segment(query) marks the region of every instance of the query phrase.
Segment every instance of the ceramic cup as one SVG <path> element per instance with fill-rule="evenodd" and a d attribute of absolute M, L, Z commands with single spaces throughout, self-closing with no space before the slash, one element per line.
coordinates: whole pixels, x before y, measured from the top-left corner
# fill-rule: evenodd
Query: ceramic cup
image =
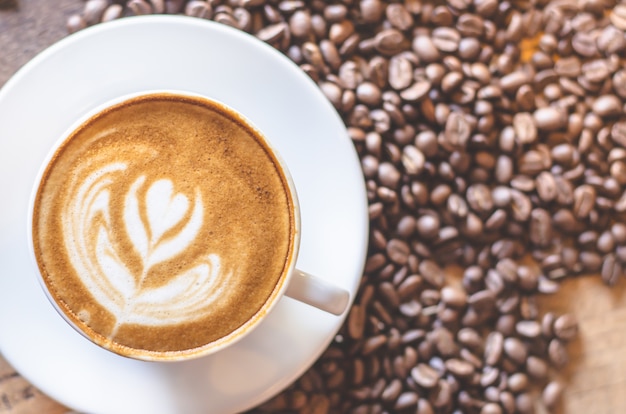
<path fill-rule="evenodd" d="M 130 358 L 158 361 L 182 360 L 210 354 L 233 344 L 259 325 L 284 295 L 339 316 L 349 305 L 349 292 L 296 268 L 301 233 L 300 210 L 296 189 L 286 164 L 265 136 L 241 113 L 208 97 L 180 91 L 151 91 L 120 97 L 98 108 L 76 122 L 52 149 L 41 168 L 32 192 L 28 231 L 32 257 L 38 279 L 52 305 L 67 322 L 89 340 L 108 350 Z"/>

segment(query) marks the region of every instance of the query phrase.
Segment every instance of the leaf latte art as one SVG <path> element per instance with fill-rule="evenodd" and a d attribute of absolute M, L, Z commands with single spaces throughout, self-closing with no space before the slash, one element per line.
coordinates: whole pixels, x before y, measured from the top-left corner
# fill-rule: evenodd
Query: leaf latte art
<path fill-rule="evenodd" d="M 140 358 L 151 360 L 156 353 L 193 353 L 245 331 L 266 309 L 280 290 L 286 277 L 286 271 L 293 260 L 295 224 L 293 200 L 280 166 L 257 133 L 233 113 L 211 101 L 168 94 L 154 94 L 131 99 L 99 113 L 80 126 L 59 146 L 44 172 L 34 200 L 32 230 L 34 252 L 45 287 L 58 310 L 82 333 L 94 342 L 124 355 L 140 353 Z"/>
<path fill-rule="evenodd" d="M 127 169 L 125 164 L 112 164 L 95 172 L 70 191 L 77 196 L 70 199 L 63 216 L 64 237 L 70 259 L 85 284 L 98 302 L 116 317 L 116 327 L 123 323 L 134 323 L 144 325 L 169 325 L 201 317 L 221 291 L 229 275 L 220 273 L 220 257 L 213 253 L 199 258 L 188 267 L 172 277 L 164 286 L 144 289 L 142 285 L 151 268 L 182 253 L 196 238 L 203 223 L 203 205 L 198 191 L 193 207 L 189 205 L 189 200 L 182 194 L 174 194 L 172 181 L 162 179 L 151 184 L 145 194 L 145 200 L 140 202 L 138 193 L 145 184 L 145 176 L 140 176 L 131 186 L 125 198 L 123 215 L 124 227 L 141 260 L 141 274 L 135 274 L 127 267 L 117 251 L 111 230 L 110 195 L 109 185 L 114 184 L 115 175 Z M 81 318 L 88 321 L 90 315 L 82 314 Z M 140 212 L 140 205 L 144 206 L 146 212 Z M 167 236 L 173 229 L 175 234 Z M 187 215 L 190 206 L 193 210 Z"/>

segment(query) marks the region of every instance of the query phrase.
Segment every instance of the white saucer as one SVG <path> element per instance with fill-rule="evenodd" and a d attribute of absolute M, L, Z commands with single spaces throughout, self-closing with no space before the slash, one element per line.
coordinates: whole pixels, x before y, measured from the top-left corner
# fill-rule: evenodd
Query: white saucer
<path fill-rule="evenodd" d="M 38 284 L 29 257 L 26 234 L 29 195 L 40 164 L 57 138 L 82 114 L 114 97 L 143 90 L 160 89 L 186 90 L 213 97 L 242 112 L 268 136 L 290 167 L 300 200 L 302 213 L 302 239 L 298 267 L 342 286 L 355 296 L 366 255 L 368 225 L 366 196 L 358 158 L 341 120 L 313 82 L 283 55 L 249 35 L 212 22 L 177 16 L 150 16 L 124 19 L 87 29 L 57 43 L 28 63 L 0 90 L 0 330 L 0 349 L 5 358 L 27 379 L 50 396 L 77 411 L 95 413 L 228 413 L 246 410 L 277 394 L 310 367 L 332 340 L 346 316 L 336 317 L 285 297 L 256 331 L 229 349 L 201 359 L 180 363 L 153 363 L 131 360 L 101 350 L 68 326 L 54 310 Z"/>

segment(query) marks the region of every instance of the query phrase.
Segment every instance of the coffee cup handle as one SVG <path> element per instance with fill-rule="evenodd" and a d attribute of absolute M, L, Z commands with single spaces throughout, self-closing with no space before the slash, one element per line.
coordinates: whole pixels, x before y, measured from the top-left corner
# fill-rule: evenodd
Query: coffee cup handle
<path fill-rule="evenodd" d="M 347 291 L 331 284 L 317 277 L 303 271 L 295 269 L 285 293 L 285 295 L 289 297 L 335 315 L 340 315 L 347 309 L 350 296 Z"/>

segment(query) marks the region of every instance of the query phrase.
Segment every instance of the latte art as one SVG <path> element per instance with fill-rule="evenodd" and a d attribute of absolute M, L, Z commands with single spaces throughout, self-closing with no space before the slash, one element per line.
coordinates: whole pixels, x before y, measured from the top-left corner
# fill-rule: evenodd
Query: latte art
<path fill-rule="evenodd" d="M 293 250 L 294 230 L 293 202 L 279 165 L 254 131 L 224 109 L 198 99 L 174 97 L 164 94 L 139 98 L 100 113 L 75 131 L 57 151 L 43 176 L 35 201 L 33 223 L 33 241 L 35 253 L 46 287 L 62 312 L 95 343 L 110 345 L 117 352 L 124 353 L 125 347 L 148 352 L 187 352 L 219 340 L 243 328 L 260 313 L 282 285 Z"/>
<path fill-rule="evenodd" d="M 131 185 L 125 198 L 123 216 L 124 228 L 141 260 L 140 273 L 134 274 L 117 252 L 110 210 L 111 186 L 115 185 L 116 175 L 125 172 L 127 165 L 120 163 L 113 163 L 93 173 L 82 182 L 70 187 L 70 193 L 75 195 L 64 210 L 63 219 L 64 238 L 70 259 L 85 285 L 99 303 L 115 317 L 116 321 L 112 334 L 124 323 L 144 325 L 168 325 L 202 318 L 222 290 L 229 276 L 226 272 L 221 272 L 219 255 L 207 254 L 172 276 L 165 285 L 154 288 L 143 288 L 143 284 L 152 267 L 181 253 L 193 243 L 203 224 L 203 206 L 199 190 L 195 194 L 195 201 L 192 206 L 185 195 L 173 193 L 173 185 L 170 180 L 162 179 L 151 183 L 145 194 L 145 200 L 139 201 L 139 193 L 146 183 L 146 176 L 141 176 Z M 81 317 L 87 323 L 90 315 L 83 313 Z M 144 207 L 144 212 L 140 211 L 140 205 Z"/>

